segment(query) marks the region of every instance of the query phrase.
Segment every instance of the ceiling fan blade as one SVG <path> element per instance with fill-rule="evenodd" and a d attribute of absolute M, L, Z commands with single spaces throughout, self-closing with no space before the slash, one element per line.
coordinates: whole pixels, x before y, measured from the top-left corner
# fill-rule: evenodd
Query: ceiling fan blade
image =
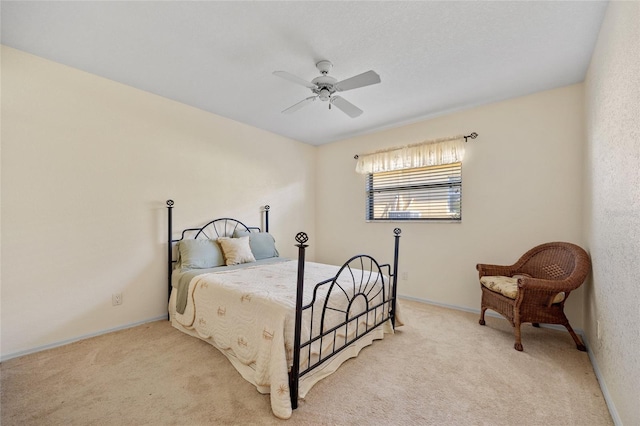
<path fill-rule="evenodd" d="M 281 112 L 287 114 L 292 113 L 300 109 L 316 99 L 318 97 L 316 96 L 312 96 L 303 100 L 284 110 Z"/>
<path fill-rule="evenodd" d="M 355 76 L 338 82 L 335 86 L 338 91 L 344 91 L 366 86 L 382 82 L 378 74 L 372 70 L 371 70 Z"/>
<path fill-rule="evenodd" d="M 316 89 L 316 85 L 285 71 L 274 71 L 273 74 L 287 80 L 297 84 L 299 84 L 311 89 Z"/>
<path fill-rule="evenodd" d="M 331 103 L 337 107 L 341 110 L 346 114 L 352 118 L 355 118 L 361 115 L 363 111 L 354 105 L 343 98 L 339 96 L 335 96 L 331 98 Z"/>

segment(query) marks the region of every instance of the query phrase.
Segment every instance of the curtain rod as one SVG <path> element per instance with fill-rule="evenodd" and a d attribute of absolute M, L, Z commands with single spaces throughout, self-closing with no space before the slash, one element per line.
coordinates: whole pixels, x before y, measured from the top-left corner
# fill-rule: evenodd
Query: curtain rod
<path fill-rule="evenodd" d="M 418 146 L 427 143 L 431 143 L 442 142 L 464 138 L 466 144 L 468 138 L 474 139 L 478 137 L 478 134 L 475 132 L 470 133 L 472 134 L 461 136 L 457 136 L 437 139 L 430 141 L 413 144 L 399 147 L 395 147 L 381 150 L 370 153 L 364 155 L 386 152 L 408 147 Z M 354 159 L 359 159 L 359 154 L 354 155 Z"/>

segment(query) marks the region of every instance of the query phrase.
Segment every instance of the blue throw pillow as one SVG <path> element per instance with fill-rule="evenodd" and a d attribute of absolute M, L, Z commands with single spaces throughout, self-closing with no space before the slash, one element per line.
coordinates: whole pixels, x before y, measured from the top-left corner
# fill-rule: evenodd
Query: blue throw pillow
<path fill-rule="evenodd" d="M 179 262 L 178 267 L 184 269 L 195 269 L 210 268 L 225 265 L 224 257 L 220 248 L 215 239 L 191 239 L 178 242 Z"/>

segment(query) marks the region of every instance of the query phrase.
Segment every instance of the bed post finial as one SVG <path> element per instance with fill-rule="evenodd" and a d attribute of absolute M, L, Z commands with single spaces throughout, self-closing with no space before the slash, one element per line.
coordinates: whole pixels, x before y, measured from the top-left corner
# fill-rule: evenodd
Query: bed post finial
<path fill-rule="evenodd" d="M 399 241 L 401 232 L 402 232 L 400 228 L 395 228 L 393 232 L 395 241 L 394 248 L 393 280 L 392 299 L 392 310 L 390 315 L 393 329 L 395 329 L 396 309 L 397 287 L 398 264 L 399 250 Z"/>
<path fill-rule="evenodd" d="M 294 336 L 293 363 L 291 368 L 289 380 L 290 382 L 290 394 L 292 409 L 296 409 L 298 405 L 299 371 L 300 363 L 300 350 L 302 309 L 304 281 L 305 251 L 308 246 L 304 243 L 308 242 L 308 235 L 304 232 L 298 232 L 295 237 L 299 250 L 296 301 L 295 332 Z"/>
<path fill-rule="evenodd" d="M 270 207 L 269 205 L 265 205 L 264 207 L 265 217 L 265 232 L 269 232 L 269 213 Z"/>
<path fill-rule="evenodd" d="M 299 244 L 296 246 L 300 248 L 304 248 L 308 247 L 308 245 L 304 245 L 304 243 L 308 242 L 308 235 L 304 232 L 300 232 L 296 235 L 295 239 Z"/>

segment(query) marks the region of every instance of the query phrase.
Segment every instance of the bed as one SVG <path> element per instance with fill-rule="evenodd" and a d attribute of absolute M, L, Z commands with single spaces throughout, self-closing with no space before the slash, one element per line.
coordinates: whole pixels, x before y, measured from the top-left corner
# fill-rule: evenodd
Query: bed
<path fill-rule="evenodd" d="M 308 236 L 303 232 L 297 233 L 298 260 L 280 258 L 269 230 L 269 206 L 264 207 L 264 232 L 258 227 L 250 227 L 234 218 L 216 218 L 201 227 L 184 229 L 177 240 L 173 238 L 172 222 L 173 200 L 168 200 L 168 260 L 169 320 L 176 329 L 210 343 L 224 354 L 241 375 L 262 393 L 269 393 L 273 415 L 286 420 L 315 383 L 336 371 L 343 362 L 358 355 L 361 349 L 392 332 L 401 324 L 396 297 L 400 228 L 394 229 L 394 264 L 379 264 L 373 257 L 366 255 L 353 256 L 340 266 L 328 265 L 305 261 Z"/>

